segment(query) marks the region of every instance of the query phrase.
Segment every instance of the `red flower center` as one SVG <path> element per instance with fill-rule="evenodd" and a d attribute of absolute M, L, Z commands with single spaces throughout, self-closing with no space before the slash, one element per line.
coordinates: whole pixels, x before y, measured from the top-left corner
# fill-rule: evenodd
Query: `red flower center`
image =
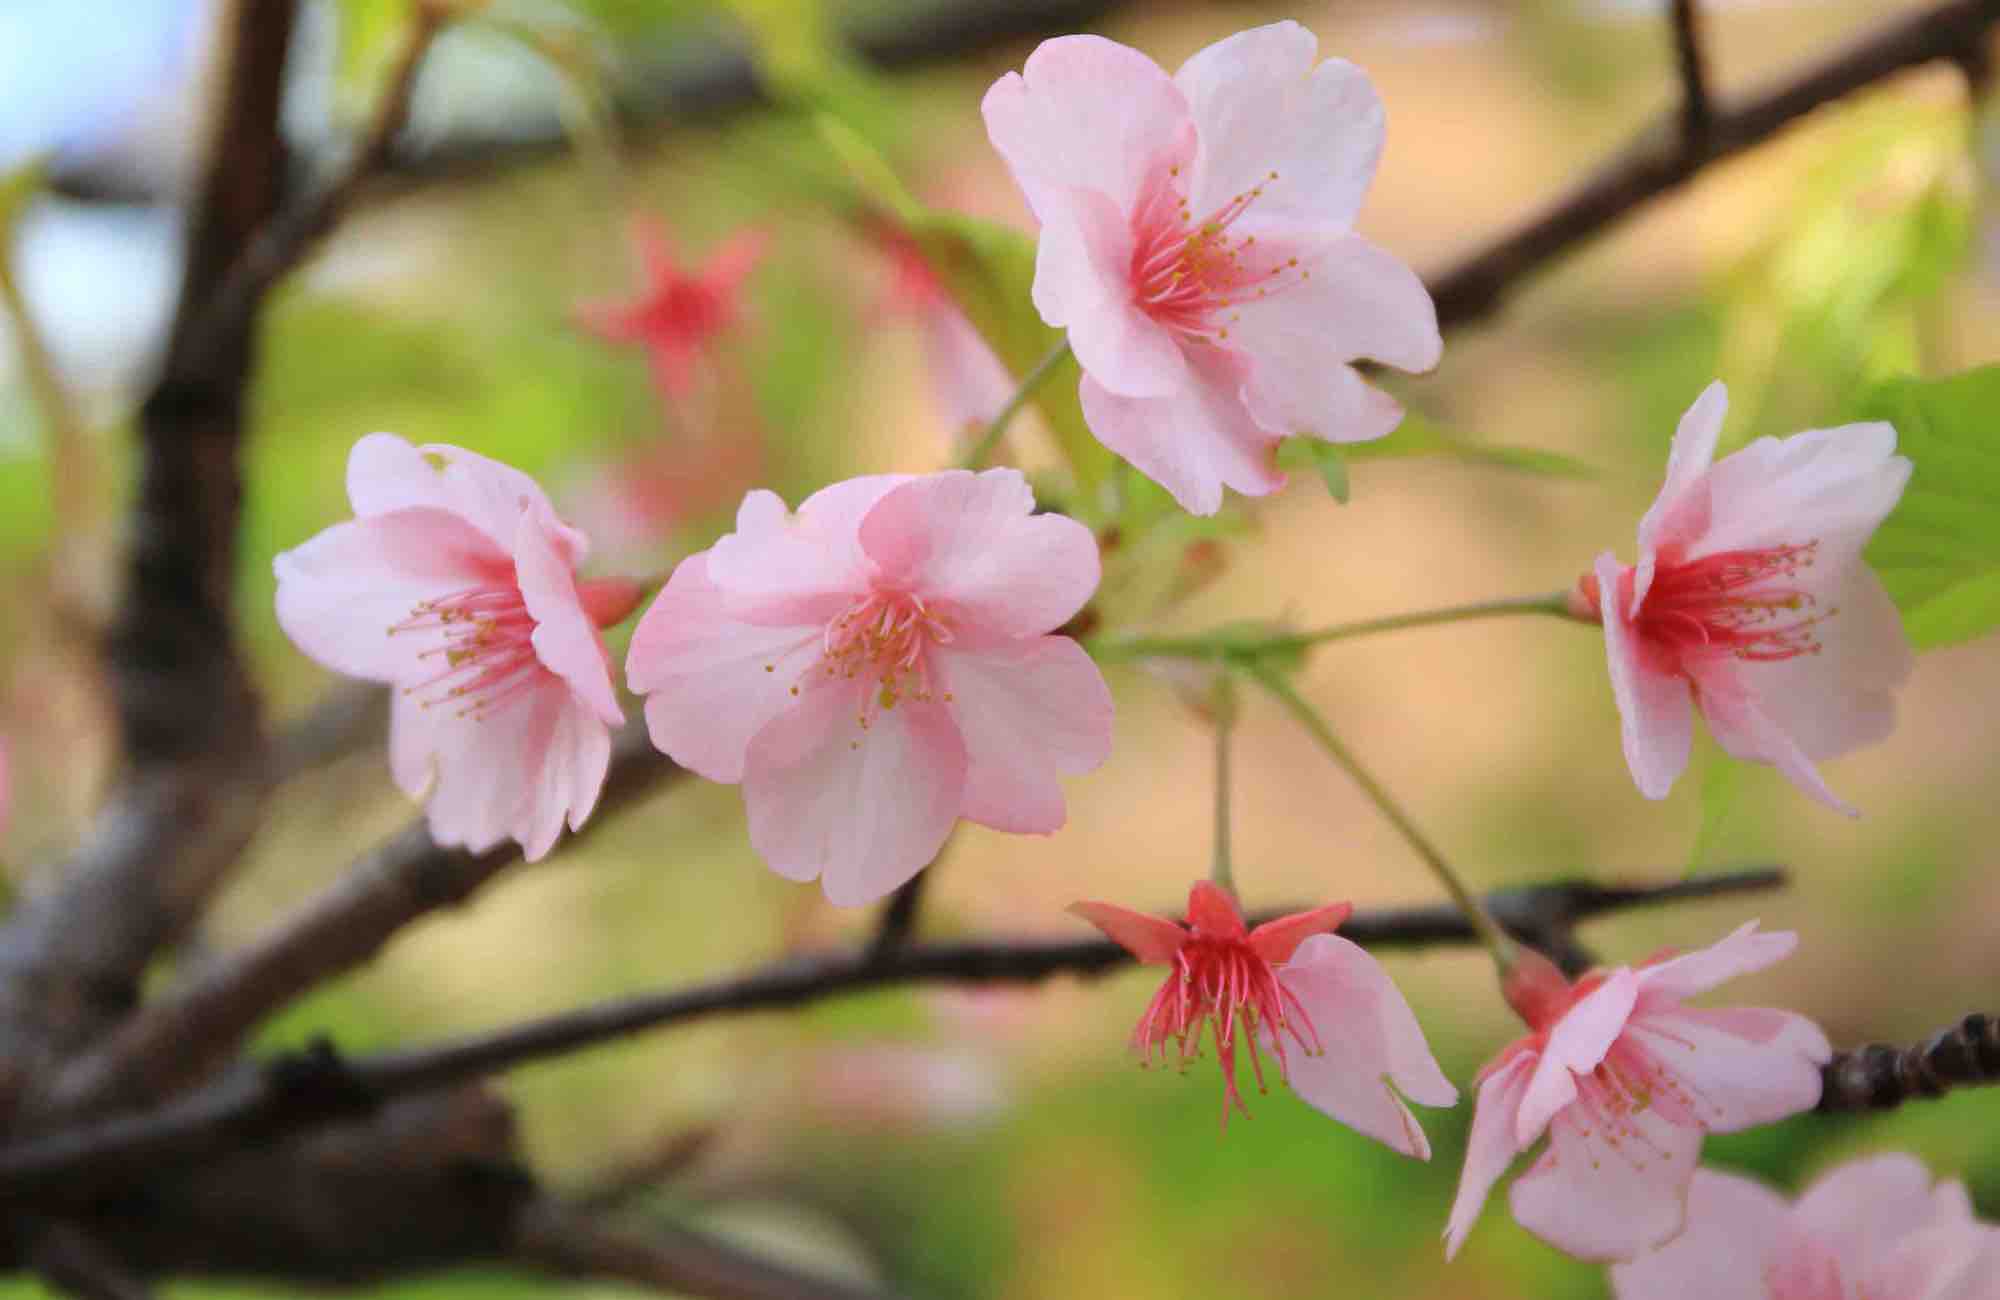
<path fill-rule="evenodd" d="M 950 644 L 954 638 L 949 613 L 913 594 L 888 589 L 870 592 L 827 625 L 822 661 L 826 675 L 853 678 L 865 676 L 879 680 L 879 690 L 871 693 L 859 722 L 866 730 L 876 709 L 893 709 L 904 697 L 923 702 L 933 698 L 926 652 L 932 644 Z"/>
<path fill-rule="evenodd" d="M 387 629 L 390 636 L 418 633 L 433 637 L 436 643 L 417 656 L 433 668 L 433 676 L 404 689 L 405 694 L 419 697 L 423 709 L 450 702 L 458 706 L 457 717 L 481 718 L 537 680 L 543 670 L 530 642 L 537 623 L 528 612 L 518 586 L 507 583 L 472 588 L 419 602 L 407 618 Z"/>
<path fill-rule="evenodd" d="M 1231 228 L 1263 193 L 1261 185 L 1233 197 L 1207 216 L 1196 219 L 1179 187 L 1177 166 L 1148 188 L 1133 218 L 1134 247 L 1130 269 L 1135 301 L 1152 319 L 1191 342 L 1226 341 L 1236 307 L 1309 277 L 1296 258 L 1271 255 L 1257 246 L 1255 235 L 1232 235 Z"/>
<path fill-rule="evenodd" d="M 1225 1080 L 1225 1123 L 1230 1105 L 1248 1115 L 1248 1109 L 1237 1086 L 1235 1064 L 1239 1036 L 1245 1042 L 1260 1092 L 1266 1089 L 1259 1046 L 1260 1030 L 1268 1030 L 1276 1055 L 1281 1079 L 1286 1077 L 1286 1036 L 1309 1055 L 1321 1051 L 1319 1040 L 1303 1005 L 1277 978 L 1271 963 L 1258 955 L 1244 938 L 1211 937 L 1196 929 L 1179 950 L 1172 971 L 1150 1003 L 1134 1033 L 1133 1045 L 1148 1057 L 1166 1061 L 1171 1040 L 1181 1067 L 1198 1058 L 1203 1025 L 1208 1026 Z"/>

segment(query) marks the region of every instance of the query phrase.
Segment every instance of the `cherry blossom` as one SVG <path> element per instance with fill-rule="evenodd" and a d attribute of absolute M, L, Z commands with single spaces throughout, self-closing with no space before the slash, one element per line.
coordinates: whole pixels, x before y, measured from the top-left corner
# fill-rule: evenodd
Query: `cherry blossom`
<path fill-rule="evenodd" d="M 1096 436 L 1200 515 L 1218 510 L 1224 486 L 1259 496 L 1283 486 L 1273 449 L 1286 436 L 1304 434 L 1342 443 L 1382 437 L 1401 421 L 1401 407 L 1348 364 L 1366 356 L 1412 372 L 1434 367 L 1442 347 L 1432 301 L 1411 269 L 1351 229 L 1383 149 L 1384 109 L 1361 70 L 1337 58 L 1316 65 L 1316 37 L 1294 22 L 1241 32 L 1194 55 L 1171 77 L 1144 54 L 1096 36 L 1068 36 L 1047 41 L 988 91 L 983 108 L 987 129 L 1042 227 L 1032 299 L 1045 322 L 1064 329 L 1084 372 L 1080 393 L 1086 420 Z"/>
<path fill-rule="evenodd" d="M 393 685 L 389 760 L 396 783 L 413 798 L 427 798 L 430 829 L 437 841 L 481 852 L 511 837 L 532 861 L 546 855 L 566 822 L 574 830 L 588 818 L 603 783 L 610 754 L 609 728 L 622 722 L 599 629 L 622 620 L 636 604 L 640 589 L 626 579 L 576 581 L 587 540 L 556 517 L 541 489 L 521 472 L 463 449 L 441 445 L 414 447 L 392 434 L 373 434 L 359 441 L 350 455 L 346 484 L 355 517 L 276 557 L 278 622 L 298 647 L 329 670 Z"/>
<path fill-rule="evenodd" d="M 752 845 L 777 873 L 801 882 L 819 878 L 830 901 L 851 906 L 880 898 L 912 877 L 935 856 L 958 817 L 1016 833 L 1053 833 L 1067 818 L 1059 776 L 1093 771 L 1110 753 L 1112 705 L 1099 670 L 1073 639 L 1053 635 L 1093 594 L 1101 571 L 1095 540 L 1084 526 L 1059 515 L 1035 515 L 1029 484 L 1014 470 L 850 479 L 811 495 L 794 515 L 768 490 L 747 494 L 732 533 L 682 563 L 637 628 L 628 659 L 628 681 L 645 701 L 653 742 L 679 763 L 712 780 L 743 785 Z"/>
<path fill-rule="evenodd" d="M 1690 758 L 1693 710 L 1699 709 L 1716 740 L 1734 757 L 1774 765 L 1799 788 L 1831 808 L 1854 814 L 1822 781 L 1814 762 L 1884 739 L 1894 727 L 1893 689 L 1909 674 L 1912 658 L 1896 609 L 1859 553 L 1900 497 L 1913 467 L 1895 451 L 1896 431 L 1884 422 L 1762 438 L 1711 465 L 1726 409 L 1726 391 L 1719 381 L 1703 392 L 1679 423 L 1661 492 L 1638 526 L 1639 563 L 1623 567 L 1606 551 L 1578 584 L 1574 612 L 1602 622 L 1628 766 L 1642 794 L 1663 799 Z M 1603 617 L 1605 591 L 1615 592 L 1610 618 Z"/>
<path fill-rule="evenodd" d="M 890 261 L 894 277 L 885 305 L 890 312 L 912 319 L 920 329 L 925 366 L 937 405 L 951 434 L 960 439 L 977 432 L 992 420 L 1011 399 L 1016 383 L 1006 367 L 949 293 L 911 236 L 887 227 L 875 235 Z"/>
<path fill-rule="evenodd" d="M 1584 1259 L 1621 1260 L 1670 1239 L 1682 1229 L 1687 1188 L 1705 1135 L 1769 1123 L 1817 1104 L 1830 1045 L 1815 1024 L 1795 1013 L 1763 1008 L 1696 1009 L 1682 1000 L 1781 960 L 1795 949 L 1795 934 L 1761 933 L 1752 921 L 1708 949 L 1590 975 L 1573 986 L 1544 958 L 1525 951 L 1507 981 L 1507 999 L 1531 1030 L 1482 1069 L 1464 1172 L 1446 1234 L 1448 1256 L 1456 1254 L 1492 1187 L 1514 1158 L 1547 1133 L 1548 1149 L 1511 1190 L 1516 1221 L 1558 1248 Z"/>
<path fill-rule="evenodd" d="M 1246 1049 L 1260 1090 L 1265 1082 L 1260 1047 L 1275 1058 L 1280 1076 L 1313 1107 L 1407 1155 L 1428 1160 L 1431 1147 L 1402 1097 L 1430 1106 L 1454 1106 L 1458 1092 L 1443 1076 L 1405 999 L 1373 957 L 1352 942 L 1331 934 L 1352 912 L 1348 903 L 1335 904 L 1273 920 L 1249 930 L 1231 894 L 1213 883 L 1198 880 L 1191 889 L 1184 922 L 1176 923 L 1104 902 L 1077 902 L 1068 910 L 1089 921 L 1143 962 L 1172 967 L 1135 1029 L 1132 1045 L 1145 1057 L 1185 1065 L 1197 1055 L 1205 1025 L 1224 1075 L 1224 1123 L 1232 1107 L 1249 1114 L 1235 1076 L 1238 1042 Z"/>
<path fill-rule="evenodd" d="M 717 339 L 737 321 L 743 283 L 763 257 L 768 240 L 763 231 L 742 231 L 723 244 L 702 267 L 683 268 L 662 223 L 644 214 L 632 218 L 631 237 L 640 259 L 646 282 L 637 297 L 628 301 L 587 303 L 578 308 L 578 322 L 608 341 L 644 347 L 659 391 L 670 399 L 684 398 L 696 389 L 703 362 Z"/>
<path fill-rule="evenodd" d="M 0 734 L 0 836 L 4 836 L 9 826 L 12 812 L 13 791 L 10 750 L 6 737 Z"/>
<path fill-rule="evenodd" d="M 1900 1153 L 1851 1160 L 1818 1179 L 1794 1204 L 1751 1179 L 1710 1170 L 1697 1170 L 1690 1187 L 1686 1231 L 1658 1250 L 1611 1269 L 1616 1300 L 2000 1300 L 2000 1229 L 1976 1221 L 1965 1188 L 1956 1181 L 1935 1184 L 1920 1161 Z"/>

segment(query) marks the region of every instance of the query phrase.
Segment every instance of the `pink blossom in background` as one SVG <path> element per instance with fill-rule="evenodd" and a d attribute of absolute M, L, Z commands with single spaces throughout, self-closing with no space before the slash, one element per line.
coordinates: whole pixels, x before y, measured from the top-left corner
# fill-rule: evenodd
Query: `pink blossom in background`
<path fill-rule="evenodd" d="M 1513 1215 L 1522 1226 L 1561 1250 L 1587 1260 L 1622 1260 L 1670 1239 L 1682 1229 L 1688 1185 L 1705 1135 L 1769 1123 L 1818 1104 L 1822 1066 L 1832 1054 L 1825 1036 L 1811 1021 L 1790 1012 L 1763 1008 L 1700 1009 L 1683 1006 L 1683 1000 L 1784 959 L 1797 945 L 1792 933 L 1760 933 L 1752 921 L 1708 949 L 1588 976 L 1573 986 L 1544 958 L 1527 951 L 1508 979 L 1507 998 L 1531 1030 L 1482 1069 L 1462 1180 L 1446 1231 L 1447 1256 L 1456 1255 L 1493 1186 L 1515 1157 L 1547 1134 L 1547 1150 L 1511 1189 Z"/>
<path fill-rule="evenodd" d="M 2000 1229 L 1976 1221 L 1965 1188 L 1956 1181 L 1934 1184 L 1921 1162 L 1905 1154 L 1887 1154 L 1850 1161 L 1822 1176 L 1793 1204 L 1754 1180 L 1710 1170 L 1697 1170 L 1689 1193 L 1686 1231 L 1662 1248 L 1611 1269 L 1616 1300 L 1972 1300 L 2000 1300 Z"/>
<path fill-rule="evenodd" d="M 1017 384 L 1009 371 L 947 291 L 913 239 L 899 230 L 885 227 L 875 235 L 890 261 L 894 279 L 885 305 L 892 313 L 914 319 L 921 333 L 925 365 L 937 406 L 956 445 L 988 424 L 1010 400 Z"/>
<path fill-rule="evenodd" d="M 1688 762 L 1695 709 L 1723 748 L 1738 758 L 1774 765 L 1801 790 L 1838 811 L 1855 813 L 1823 783 L 1814 762 L 1884 739 L 1894 727 L 1893 689 L 1907 677 L 1913 660 L 1895 608 L 1860 551 L 1903 493 L 1912 464 L 1895 453 L 1896 432 L 1886 423 L 1856 424 L 1779 438 L 1764 437 L 1711 465 L 1726 409 L 1726 391 L 1719 381 L 1706 389 L 1679 423 L 1662 491 L 1639 525 L 1639 563 L 1623 567 L 1606 551 L 1578 586 L 1576 612 L 1602 621 L 1627 762 L 1642 794 L 1663 799 Z M 1606 618 L 1603 592 L 1615 593 Z"/>
<path fill-rule="evenodd" d="M 644 348 L 658 388 L 668 399 L 681 399 L 695 390 L 705 360 L 719 337 L 735 324 L 741 313 L 742 285 L 764 255 L 769 238 L 760 229 L 739 232 L 714 252 L 704 266 L 683 268 L 662 222 L 642 213 L 631 218 L 631 237 L 641 262 L 645 283 L 637 297 L 627 301 L 586 303 L 576 310 L 580 324 L 608 341 Z"/>
<path fill-rule="evenodd" d="M 1443 1076 L 1407 1003 L 1381 966 L 1359 946 L 1331 934 L 1352 912 L 1345 902 L 1287 916 L 1248 930 L 1233 897 L 1213 883 L 1198 881 L 1191 889 L 1184 923 L 1177 923 L 1103 902 L 1080 902 L 1070 907 L 1144 962 L 1172 967 L 1133 1034 L 1133 1045 L 1144 1057 L 1185 1065 L 1197 1055 L 1206 1025 L 1225 1079 L 1224 1123 L 1232 1106 L 1248 1115 L 1236 1078 L 1236 1045 L 1245 1046 L 1260 1089 L 1265 1081 L 1260 1048 L 1276 1059 L 1279 1074 L 1313 1107 L 1407 1155 L 1428 1160 L 1430 1145 L 1402 1097 L 1430 1106 L 1454 1106 L 1458 1092 Z"/>
<path fill-rule="evenodd" d="M 11 819 L 13 793 L 9 747 L 5 737 L 0 735 L 0 836 L 4 836 Z"/>
<path fill-rule="evenodd" d="M 355 517 L 276 557 L 278 622 L 299 648 L 329 670 L 392 685 L 390 757 L 394 780 L 411 798 L 428 798 L 429 827 L 438 842 L 481 852 L 511 837 L 531 861 L 546 855 L 566 822 L 574 830 L 589 816 L 605 778 L 610 750 L 609 728 L 622 722 L 599 629 L 622 620 L 638 600 L 639 588 L 622 578 L 578 583 L 574 571 L 588 547 L 584 537 L 557 518 L 540 488 L 521 472 L 454 446 L 413 446 L 390 434 L 373 434 L 356 444 L 349 459 L 347 485 Z"/>
<path fill-rule="evenodd" d="M 821 880 L 827 897 L 840 906 L 867 903 L 897 888 L 933 859 L 958 817 L 1016 833 L 1053 833 L 1067 818 L 1059 777 L 1093 771 L 1110 752 L 1112 703 L 1099 671 L 1075 640 L 1052 635 L 1090 599 L 1100 576 L 1096 542 L 1084 526 L 1060 515 L 1035 515 L 1028 482 L 1014 470 L 855 478 L 815 493 L 793 514 L 768 490 L 749 493 L 738 512 L 736 531 L 682 562 L 634 634 L 626 668 L 656 744 L 676 761 L 709 779 L 743 785 L 752 844 L 776 872 L 796 881 Z"/>
<path fill-rule="evenodd" d="M 1043 320 L 1066 331 L 1084 373 L 1080 399 L 1094 435 L 1200 515 L 1218 510 L 1224 486 L 1261 496 L 1284 484 L 1273 458 L 1277 442 L 1297 433 L 1345 443 L 1382 437 L 1401 421 L 1401 407 L 1348 364 L 1365 356 L 1411 372 L 1433 368 L 1442 346 L 1432 301 L 1413 271 L 1351 229 L 1383 149 L 1384 110 L 1367 76 L 1344 60 L 1316 64 L 1317 40 L 1299 24 L 1286 22 L 1242 32 L 1194 55 L 1172 77 L 1140 52 L 1092 35 L 1050 39 L 990 89 L 982 106 L 988 130 L 1041 226 L 1033 297 Z"/>

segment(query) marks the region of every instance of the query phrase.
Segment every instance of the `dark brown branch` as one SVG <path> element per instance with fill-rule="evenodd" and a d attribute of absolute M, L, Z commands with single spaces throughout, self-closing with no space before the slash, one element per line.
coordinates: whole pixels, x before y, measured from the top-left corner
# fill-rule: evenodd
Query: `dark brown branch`
<path fill-rule="evenodd" d="M 1823 1113 L 1888 1109 L 1916 1099 L 1941 1097 L 1952 1088 L 2000 1083 L 2000 1018 L 1976 1012 L 1914 1047 L 1901 1048 L 1876 1044 L 1838 1053 L 1823 1071 L 1824 1087 L 1819 1108 Z"/>
<path fill-rule="evenodd" d="M 349 679 L 328 688 L 313 709 L 272 738 L 270 760 L 274 784 L 282 782 L 387 739 L 389 689 L 375 683 Z"/>
<path fill-rule="evenodd" d="M 250 1029 L 294 998 L 368 961 L 404 927 L 437 910 L 462 904 L 498 874 L 521 860 L 519 846 L 509 842 L 481 854 L 439 846 L 420 817 L 247 947 L 217 960 L 185 985 L 152 1001 L 104 1042 L 61 1072 L 53 1089 L 52 1110 L 72 1115 L 134 1098 L 157 1096 L 196 1081 L 235 1055 Z M 636 720 L 616 737 L 610 772 L 589 827 L 596 827 L 623 807 L 663 788 L 680 770 L 651 746 L 642 720 Z"/>
<path fill-rule="evenodd" d="M 105 1249 L 101 1242 L 71 1223 L 56 1223 L 38 1231 L 30 1255 L 31 1265 L 53 1286 L 81 1300 L 150 1300 L 153 1292 Z"/>
<path fill-rule="evenodd" d="M 1062 974 L 1094 976 L 1129 965 L 1131 954 L 1105 938 L 960 942 L 907 946 L 879 956 L 863 951 L 800 956 L 710 984 L 612 1000 L 482 1035 L 428 1047 L 342 1061 L 328 1049 L 263 1065 L 241 1064 L 211 1084 L 154 1109 L 123 1114 L 0 1150 L 0 1198 L 118 1179 L 167 1162 L 197 1160 L 240 1142 L 363 1111 L 399 1095 L 419 1093 L 655 1028 L 719 1015 L 774 1010 L 894 985 L 917 983 L 1031 983 Z M 1652 886 L 1607 886 L 1577 881 L 1496 892 L 1485 900 L 1493 917 L 1526 942 L 1597 916 L 1660 904 L 1775 889 L 1785 882 L 1783 871 L 1767 868 L 1716 874 Z M 1340 929 L 1344 936 L 1373 949 L 1409 949 L 1476 941 L 1463 916 L 1447 904 L 1358 912 Z"/>
<path fill-rule="evenodd" d="M 914 933 L 926 880 L 937 864 L 933 862 L 932 867 L 921 871 L 893 893 L 884 908 L 869 950 L 871 956 L 882 958 L 907 943 Z"/>
<path fill-rule="evenodd" d="M 1713 111 L 1706 59 L 1702 44 L 1703 18 L 1699 10 L 1699 0 L 1672 0 L 1671 17 L 1682 98 L 1680 111 L 1684 146 L 1697 149 L 1709 128 Z"/>
<path fill-rule="evenodd" d="M 617 1281 L 652 1290 L 705 1297 L 709 1300 L 886 1300 L 890 1291 L 819 1277 L 765 1259 L 714 1237 L 682 1227 L 654 1226 L 642 1231 L 610 1228 L 569 1210 L 545 1205 L 522 1216 L 516 1261 L 559 1276 Z"/>
<path fill-rule="evenodd" d="M 1520 280 L 1652 200 L 1686 182 L 1704 168 L 1758 145 L 1810 111 L 1907 69 L 1941 59 L 1962 60 L 1982 48 L 1986 29 L 2000 17 L 2000 0 L 1957 0 L 1896 21 L 1798 78 L 1733 110 L 1711 113 L 1705 130 L 1695 137 L 1683 131 L 1682 109 L 1640 135 L 1634 144 L 1570 194 L 1516 232 L 1500 239 L 1430 281 L 1441 326 L 1461 325 L 1492 313 Z"/>

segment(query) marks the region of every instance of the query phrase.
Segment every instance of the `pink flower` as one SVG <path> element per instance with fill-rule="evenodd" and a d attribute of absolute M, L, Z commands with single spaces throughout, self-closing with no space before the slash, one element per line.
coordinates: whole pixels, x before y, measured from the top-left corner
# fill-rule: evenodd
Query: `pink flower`
<path fill-rule="evenodd" d="M 1892 689 L 1908 675 L 1912 659 L 1896 610 L 1859 552 L 1903 492 L 1912 464 L 1895 453 L 1896 432 L 1886 423 L 1859 424 L 1759 440 L 1711 465 L 1728 398 L 1720 382 L 1706 389 L 1679 423 L 1662 491 L 1639 525 L 1639 563 L 1624 568 L 1606 551 L 1578 586 L 1578 613 L 1602 620 L 1628 766 L 1642 794 L 1662 799 L 1689 761 L 1694 706 L 1720 744 L 1735 757 L 1774 765 L 1802 790 L 1836 810 L 1855 813 L 1826 787 L 1813 763 L 1886 737 L 1895 725 Z M 1605 591 L 1615 592 L 1610 618 L 1602 618 Z"/>
<path fill-rule="evenodd" d="M 1685 1007 L 1682 1000 L 1781 960 L 1797 946 L 1792 933 L 1759 933 L 1753 921 L 1706 950 L 1589 976 L 1572 987 L 1548 961 L 1528 951 L 1508 979 L 1507 998 L 1531 1029 L 1482 1070 L 1462 1181 L 1446 1232 L 1447 1256 L 1456 1254 L 1492 1187 L 1515 1156 L 1548 1133 L 1548 1150 L 1512 1188 L 1512 1211 L 1522 1226 L 1573 1256 L 1601 1260 L 1626 1258 L 1669 1239 L 1681 1230 L 1688 1184 L 1705 1134 L 1764 1124 L 1816 1105 L 1830 1046 L 1812 1021 L 1772 1008 L 1714 1010 Z"/>
<path fill-rule="evenodd" d="M 706 266 L 684 270 L 676 259 L 664 225 L 647 215 L 635 215 L 631 224 L 631 238 L 640 256 L 647 283 L 637 298 L 625 303 L 588 303 L 578 308 L 579 322 L 608 341 L 639 345 L 646 350 L 658 388 L 669 398 L 684 398 L 695 388 L 701 363 L 718 337 L 737 321 L 743 282 L 763 257 L 768 238 L 761 230 L 739 232 L 712 254 Z"/>
<path fill-rule="evenodd" d="M 1385 114 L 1362 71 L 1339 59 L 1315 66 L 1317 39 L 1294 22 L 1242 32 L 1194 55 L 1172 78 L 1138 51 L 1090 35 L 1050 39 L 988 91 L 983 108 L 988 130 L 1041 225 L 1033 300 L 1045 322 L 1064 329 L 1084 372 L 1080 398 L 1092 432 L 1198 514 L 1214 513 L 1225 485 L 1258 496 L 1283 486 L 1272 455 L 1279 440 L 1298 433 L 1346 443 L 1384 436 L 1400 423 L 1401 407 L 1347 364 L 1365 355 L 1412 372 L 1434 367 L 1442 346 L 1431 299 L 1413 271 L 1351 230 L 1382 149 Z"/>
<path fill-rule="evenodd" d="M 891 260 L 895 280 L 888 298 L 890 310 L 913 317 L 921 330 L 925 362 L 938 406 L 955 438 L 962 438 L 986 426 L 1011 399 L 1016 385 L 1011 373 L 947 291 L 913 239 L 899 231 L 888 227 L 876 235 Z"/>
<path fill-rule="evenodd" d="M 1102 902 L 1078 902 L 1068 910 L 1092 923 L 1142 961 L 1173 967 L 1134 1031 L 1133 1045 L 1143 1056 L 1175 1060 L 1183 1066 L 1197 1055 L 1206 1024 L 1225 1079 L 1224 1123 L 1232 1106 L 1248 1115 L 1235 1075 L 1237 1043 L 1246 1046 L 1260 1090 L 1264 1083 L 1260 1044 L 1276 1058 L 1280 1075 L 1313 1107 L 1407 1155 L 1428 1160 L 1430 1145 L 1401 1096 L 1428 1106 L 1452 1106 L 1458 1095 L 1434 1061 L 1410 1007 L 1379 964 L 1359 946 L 1329 933 L 1347 919 L 1352 909 L 1345 902 L 1287 916 L 1248 930 L 1232 897 L 1215 884 L 1200 880 L 1192 888 L 1182 925 Z"/>
<path fill-rule="evenodd" d="M 1852 1160 L 1821 1177 L 1793 1205 L 1753 1180 L 1709 1170 L 1696 1171 L 1690 1190 L 1686 1231 L 1659 1250 L 1613 1268 L 1611 1277 L 1618 1300 L 2000 1300 L 2000 1229 L 1976 1221 L 1964 1187 L 1955 1181 L 1935 1185 L 1921 1162 L 1901 1153 Z"/>
<path fill-rule="evenodd" d="M 1034 515 L 1031 489 L 1017 471 L 856 478 L 816 492 L 792 515 L 770 491 L 751 492 L 739 509 L 736 531 L 682 562 L 634 634 L 628 661 L 629 684 L 647 697 L 646 716 L 654 742 L 679 763 L 713 780 L 743 784 L 752 844 L 777 873 L 801 882 L 821 877 L 827 898 L 840 906 L 866 903 L 899 887 L 933 858 L 959 816 L 1005 831 L 1051 834 L 1067 819 L 1058 775 L 1093 771 L 1109 755 L 1112 705 L 1098 668 L 1071 638 L 1049 635 L 1088 601 L 1100 577 L 1097 547 L 1087 528 L 1059 515 Z"/>
<path fill-rule="evenodd" d="M 429 823 L 436 840 L 482 852 L 511 837 L 532 861 L 548 853 L 566 820 L 574 830 L 589 816 L 605 777 L 610 749 L 608 727 L 622 722 L 599 629 L 621 620 L 637 603 L 638 587 L 620 578 L 578 584 L 574 572 L 588 545 L 582 535 L 558 520 L 537 484 L 512 468 L 452 446 L 413 447 L 391 434 L 373 434 L 355 444 L 346 481 L 355 517 L 276 557 L 278 621 L 300 650 L 333 671 L 393 685 L 389 760 L 396 782 L 412 798 L 428 798 Z"/>
<path fill-rule="evenodd" d="M 0 736 L 0 836 L 4 836 L 10 821 L 13 795 L 9 747 L 4 736 Z"/>

